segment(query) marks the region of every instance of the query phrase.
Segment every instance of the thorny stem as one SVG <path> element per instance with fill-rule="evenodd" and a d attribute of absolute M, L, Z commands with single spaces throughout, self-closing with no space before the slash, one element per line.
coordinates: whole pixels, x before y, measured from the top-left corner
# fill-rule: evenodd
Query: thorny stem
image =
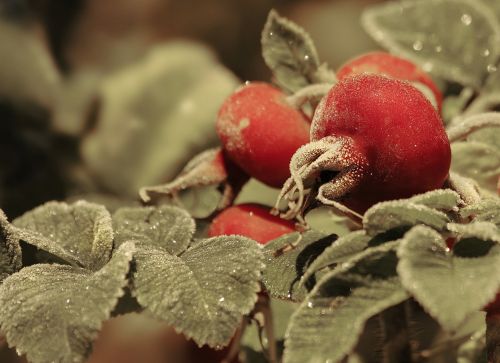
<path fill-rule="evenodd" d="M 241 347 L 241 340 L 244 334 L 246 328 L 248 324 L 248 318 L 244 317 L 240 325 L 239 329 L 237 329 L 235 334 L 232 340 L 232 342 L 227 355 L 220 363 L 231 363 L 238 355 L 240 351 Z"/>
<path fill-rule="evenodd" d="M 292 95 L 287 98 L 287 102 L 293 107 L 297 109 L 301 107 L 308 101 L 313 101 L 317 102 L 332 88 L 333 84 L 329 83 L 320 83 L 307 86 L 301 89 Z"/>
<path fill-rule="evenodd" d="M 460 121 L 452 126 L 447 130 L 447 134 L 450 142 L 458 141 L 465 138 L 472 133 L 483 128 L 488 127 L 500 127 L 500 112 L 489 112 L 487 113 L 483 113 L 459 119 Z"/>

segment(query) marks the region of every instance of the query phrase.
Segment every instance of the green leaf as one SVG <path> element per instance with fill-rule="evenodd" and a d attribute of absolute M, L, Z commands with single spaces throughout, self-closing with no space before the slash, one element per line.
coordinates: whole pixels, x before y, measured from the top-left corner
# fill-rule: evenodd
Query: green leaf
<path fill-rule="evenodd" d="M 496 192 L 498 179 L 500 172 L 500 150 L 494 147 L 484 143 L 468 141 L 469 142 L 457 142 L 452 144 L 452 170 L 464 176 L 474 179 L 480 186 L 492 191 Z"/>
<path fill-rule="evenodd" d="M 488 250 L 481 256 L 474 258 L 466 258 L 455 255 L 448 249 L 444 240 L 439 233 L 425 226 L 416 226 L 405 235 L 398 251 L 399 258 L 398 271 L 403 285 L 428 312 L 447 330 L 456 330 L 464 321 L 470 315 L 491 301 L 500 287 L 500 245 L 490 245 Z"/>
<path fill-rule="evenodd" d="M 395 274 L 395 258 L 389 264 L 386 257 L 394 254 L 394 246 L 379 246 L 371 258 L 367 255 L 353 266 L 348 266 L 334 270 L 323 277 L 311 292 L 293 316 L 288 330 L 285 344 L 284 363 L 293 363 L 339 362 L 354 348 L 363 330 L 368 319 L 391 306 L 401 303 L 408 297 Z M 390 274 L 379 274 L 381 267 L 392 270 Z M 354 269 L 363 273 L 353 273 Z"/>
<path fill-rule="evenodd" d="M 310 263 L 335 241 L 337 235 L 328 235 L 311 230 L 302 234 L 296 233 L 288 234 L 274 240 L 265 245 L 264 252 L 266 267 L 263 274 L 263 284 L 272 297 L 297 301 L 302 301 L 311 286 L 307 282 L 300 284 L 301 278 Z"/>
<path fill-rule="evenodd" d="M 424 1 L 412 0 L 401 2 L 392 2 L 371 7 L 363 14 L 362 23 L 369 34 L 379 43 L 393 53 L 409 59 L 421 65 L 424 70 L 432 72 L 436 76 L 465 85 L 479 88 L 484 77 L 488 72 L 488 68 L 495 64 L 499 56 L 500 28 L 496 18 L 488 8 L 478 1 L 470 0 L 430 0 Z"/>
<path fill-rule="evenodd" d="M 157 318 L 164 320 L 178 331 L 191 338 L 200 345 L 207 344 L 212 347 L 227 344 L 239 325 L 243 314 L 249 313 L 255 304 L 260 286 L 260 278 L 263 262 L 261 250 L 255 241 L 239 236 L 226 236 L 201 240 L 179 256 L 174 256 L 163 250 L 152 248 L 140 248 L 136 254 L 136 268 L 133 293 L 137 298 L 138 302 Z"/>
<path fill-rule="evenodd" d="M 497 21 L 499 21 L 500 23 L 500 2 L 499 2 L 496 0 L 479 0 L 490 8 L 497 19 Z"/>
<path fill-rule="evenodd" d="M 497 198 L 486 198 L 475 204 L 466 207 L 460 210 L 460 217 L 465 218 L 474 217 L 474 221 L 482 221 L 491 222 L 500 227 L 500 200 Z"/>
<path fill-rule="evenodd" d="M 438 230 L 443 230 L 448 222 L 450 221 L 446 214 L 421 204 L 412 203 L 406 200 L 397 200 L 378 203 L 369 209 L 365 214 L 363 218 L 363 225 L 366 231 L 370 235 L 375 235 L 394 228 L 409 227 L 419 224 L 424 224 Z"/>
<path fill-rule="evenodd" d="M 195 230 L 195 222 L 186 211 L 177 207 L 169 206 L 161 206 L 159 207 L 146 207 L 124 208 L 119 209 L 113 216 L 113 222 L 115 233 L 115 244 L 120 245 L 127 241 L 136 241 L 136 246 L 149 246 L 164 250 L 175 256 L 182 252 L 188 247 Z"/>
<path fill-rule="evenodd" d="M 329 246 L 311 263 L 302 277 L 300 281 L 306 281 L 317 271 L 323 268 L 344 262 L 359 254 L 367 248 L 372 237 L 367 235 L 365 230 L 352 232 L 344 236 L 338 238 L 333 244 Z"/>
<path fill-rule="evenodd" d="M 111 217 L 108 211 L 102 206 L 82 201 L 70 205 L 60 202 L 49 202 L 30 211 L 13 221 L 14 225 L 19 228 L 19 237 L 26 242 L 52 254 L 73 265 L 79 265 L 93 270 L 97 270 L 106 264 L 110 257 L 113 244 L 113 233 Z"/>
<path fill-rule="evenodd" d="M 82 141 L 80 151 L 85 164 L 101 183 L 113 192 L 125 196 L 136 197 L 137 191 L 145 185 L 155 185 L 172 179 L 192 155 L 216 144 L 217 140 L 214 124 L 219 107 L 226 97 L 234 91 L 240 82 L 228 70 L 218 63 L 213 53 L 206 47 L 195 43 L 184 41 L 171 42 L 154 47 L 138 61 L 103 79 L 99 89 L 101 105 L 95 128 Z"/>
<path fill-rule="evenodd" d="M 430 208 L 445 211 L 453 211 L 457 210 L 459 205 L 464 204 L 460 197 L 458 193 L 450 189 L 438 189 L 417 195 L 407 199 L 408 201 L 412 203 L 426 206 Z"/>
<path fill-rule="evenodd" d="M 475 238 L 479 239 L 483 241 L 493 241 L 500 244 L 500 231 L 494 223 L 482 221 L 477 221 L 466 224 L 450 223 L 447 226 L 448 230 L 459 234 L 461 238 Z"/>
<path fill-rule="evenodd" d="M 0 288 L 0 325 L 10 346 L 15 346 L 18 354 L 26 354 L 29 361 L 35 363 L 60 362 L 82 362 L 90 351 L 92 341 L 95 339 L 103 321 L 108 319 L 119 298 L 123 293 L 123 289 L 127 282 L 127 276 L 134 249 L 133 243 L 126 243 L 119 248 L 108 263 L 101 269 L 95 272 L 80 268 L 54 264 L 39 264 L 27 267 L 5 279 Z"/>
<path fill-rule="evenodd" d="M 272 10 L 269 14 L 267 21 L 262 32 L 261 42 L 262 46 L 262 52 L 265 62 L 272 71 L 280 87 L 290 92 L 294 92 L 302 88 L 311 84 L 327 80 L 334 81 L 334 74 L 323 66 L 321 66 L 317 52 L 312 40 L 307 32 L 302 28 L 293 22 L 278 15 L 276 11 Z M 326 79 L 320 79 L 325 76 L 321 74 L 327 74 Z"/>
<path fill-rule="evenodd" d="M 18 238 L 16 236 L 3 211 L 0 209 L 0 282 L 10 275 L 19 270 L 22 266 L 22 256 Z"/>

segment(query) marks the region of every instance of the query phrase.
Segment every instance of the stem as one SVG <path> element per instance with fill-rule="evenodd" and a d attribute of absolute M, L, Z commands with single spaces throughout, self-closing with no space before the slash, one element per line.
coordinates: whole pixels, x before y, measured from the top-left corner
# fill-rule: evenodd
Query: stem
<path fill-rule="evenodd" d="M 500 362 L 500 313 L 488 313 L 486 317 L 486 337 L 487 353 L 488 363 L 496 363 Z"/>
<path fill-rule="evenodd" d="M 264 328 L 268 343 L 267 345 L 269 360 L 270 363 L 278 363 L 278 355 L 276 341 L 274 333 L 274 329 L 272 313 L 270 303 L 270 299 L 267 294 L 264 296 L 262 296 L 262 303 L 260 307 L 262 313 L 264 317 Z"/>
<path fill-rule="evenodd" d="M 414 324 L 413 303 L 412 299 L 408 299 L 403 303 L 404 313 L 405 320 L 408 331 L 411 330 Z M 407 338 L 409 339 L 408 343 L 410 363 L 415 363 L 419 361 L 418 342 L 411 339 L 410 333 Z"/>
<path fill-rule="evenodd" d="M 238 355 L 240 351 L 241 345 L 241 340 L 244 334 L 246 328 L 248 324 L 248 319 L 247 317 L 243 317 L 242 322 L 239 328 L 237 329 L 235 334 L 233 338 L 227 355 L 220 363 L 231 363 Z"/>
<path fill-rule="evenodd" d="M 317 84 L 313 84 L 305 87 L 301 89 L 292 95 L 287 98 L 287 102 L 294 108 L 298 109 L 304 105 L 308 100 L 318 101 L 332 88 L 333 84 L 327 83 L 319 83 Z"/>
<path fill-rule="evenodd" d="M 483 128 L 488 127 L 500 127 L 500 112 L 489 112 L 487 113 L 483 113 L 467 117 L 461 120 L 459 123 L 452 126 L 447 130 L 447 134 L 450 142 L 458 141 L 465 138 L 472 133 Z"/>

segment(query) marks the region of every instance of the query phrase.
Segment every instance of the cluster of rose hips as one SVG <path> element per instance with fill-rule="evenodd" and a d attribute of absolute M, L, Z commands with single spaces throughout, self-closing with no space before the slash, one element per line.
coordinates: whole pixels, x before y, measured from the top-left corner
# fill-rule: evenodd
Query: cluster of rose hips
<path fill-rule="evenodd" d="M 282 187 L 281 198 L 288 200 L 288 210 L 280 215 L 288 220 L 302 216 L 312 198 L 324 202 L 340 202 L 356 213 L 361 213 L 379 201 L 403 198 L 442 187 L 448 175 L 451 155 L 449 142 L 440 116 L 442 95 L 430 77 L 410 61 L 383 52 L 374 52 L 347 62 L 337 73 L 338 83 L 333 86 L 315 109 L 311 120 L 303 110 L 294 106 L 280 89 L 265 83 L 247 83 L 230 96 L 221 107 L 216 124 L 216 129 L 222 144 L 221 157 L 228 159 L 248 175 L 272 187 Z M 268 208 L 254 205 L 229 207 L 216 217 L 210 230 L 210 235 L 231 234 L 242 234 L 263 242 L 293 230 L 293 223 L 271 215 Z"/>

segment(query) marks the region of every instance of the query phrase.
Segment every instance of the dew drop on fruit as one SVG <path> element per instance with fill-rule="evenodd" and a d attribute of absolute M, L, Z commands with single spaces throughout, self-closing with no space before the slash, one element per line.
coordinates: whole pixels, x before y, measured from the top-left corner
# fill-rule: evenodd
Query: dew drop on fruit
<path fill-rule="evenodd" d="M 464 13 L 461 17 L 461 21 L 465 26 L 469 26 L 472 22 L 472 18 L 470 14 Z"/>

